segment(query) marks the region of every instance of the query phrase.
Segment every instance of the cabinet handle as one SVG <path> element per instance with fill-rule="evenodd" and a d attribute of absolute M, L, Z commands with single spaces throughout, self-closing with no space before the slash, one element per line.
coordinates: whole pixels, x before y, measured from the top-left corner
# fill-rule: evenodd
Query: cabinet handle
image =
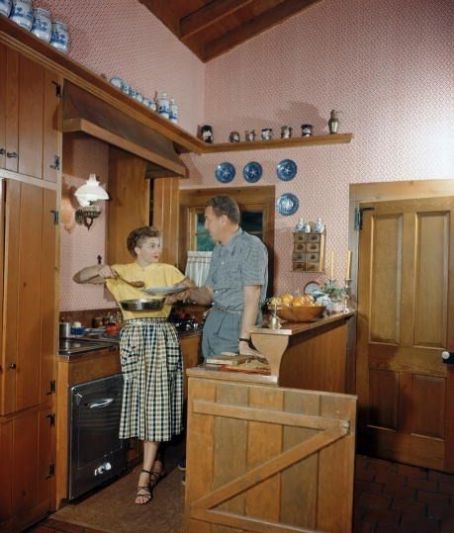
<path fill-rule="evenodd" d="M 15 362 L 12 362 L 8 364 L 8 368 L 11 369 L 16 369 L 17 366 Z"/>
<path fill-rule="evenodd" d="M 60 157 L 56 155 L 54 157 L 54 163 L 50 165 L 49 164 L 50 168 L 51 168 L 55 170 L 59 170 L 60 168 Z"/>
<path fill-rule="evenodd" d="M 18 154 L 15 152 L 6 152 L 6 156 L 9 158 L 18 158 Z"/>
<path fill-rule="evenodd" d="M 4 148 L 0 148 L 0 156 L 4 156 L 6 154 L 6 150 Z"/>

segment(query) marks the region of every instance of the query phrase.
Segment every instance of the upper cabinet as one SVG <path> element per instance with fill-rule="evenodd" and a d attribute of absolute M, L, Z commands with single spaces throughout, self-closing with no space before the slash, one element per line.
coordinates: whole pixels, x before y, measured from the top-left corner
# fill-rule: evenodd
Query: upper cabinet
<path fill-rule="evenodd" d="M 59 111 L 61 84 L 58 75 L 40 65 L 16 51 L 0 44 L 0 168 L 41 179 L 56 182 L 61 158 L 59 136 Z"/>

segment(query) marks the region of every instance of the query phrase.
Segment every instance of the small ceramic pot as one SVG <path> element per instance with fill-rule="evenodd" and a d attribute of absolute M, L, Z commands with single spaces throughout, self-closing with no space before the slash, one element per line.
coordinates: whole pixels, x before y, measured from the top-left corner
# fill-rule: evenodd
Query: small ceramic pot
<path fill-rule="evenodd" d="M 118 76 L 114 76 L 110 79 L 110 83 L 114 86 L 121 90 L 123 90 L 124 81 Z"/>
<path fill-rule="evenodd" d="M 229 136 L 229 142 L 232 143 L 239 143 L 240 141 L 240 136 L 239 132 L 235 131 L 232 131 Z"/>
<path fill-rule="evenodd" d="M 169 119 L 170 115 L 170 102 L 167 93 L 163 93 L 158 96 L 157 101 L 158 114 L 167 119 Z"/>
<path fill-rule="evenodd" d="M 200 130 L 200 135 L 203 141 L 207 143 L 213 143 L 214 139 L 213 134 L 213 130 L 211 125 L 203 125 Z"/>
<path fill-rule="evenodd" d="M 127 95 L 130 96 L 132 90 L 131 85 L 124 81 L 123 80 L 122 88 L 122 92 Z"/>
<path fill-rule="evenodd" d="M 261 139 L 264 140 L 271 140 L 273 136 L 272 128 L 263 128 L 261 131 Z"/>
<path fill-rule="evenodd" d="M 52 23 L 51 22 L 51 16 L 49 11 L 45 9 L 41 8 L 33 8 L 33 24 L 30 32 L 40 39 L 48 43 L 50 42 L 51 36 L 52 31 L 51 30 Z"/>
<path fill-rule="evenodd" d="M 33 24 L 33 15 L 32 0 L 13 0 L 12 9 L 10 15 L 11 20 L 20 26 L 30 32 Z"/>
<path fill-rule="evenodd" d="M 54 21 L 52 24 L 52 33 L 50 42 L 51 46 L 64 53 L 68 53 L 69 49 L 69 33 L 67 24 L 59 21 Z"/>
<path fill-rule="evenodd" d="M 0 15 L 2 15 L 8 17 L 10 16 L 12 5 L 12 0 L 0 0 Z"/>
<path fill-rule="evenodd" d="M 282 126 L 281 129 L 281 138 L 283 139 L 287 139 L 292 137 L 292 131 L 293 131 L 292 127 L 288 126 Z"/>
<path fill-rule="evenodd" d="M 254 142 L 256 139 L 256 134 L 255 130 L 246 130 L 245 135 L 245 140 L 249 142 Z"/>
<path fill-rule="evenodd" d="M 303 124 L 301 127 L 302 132 L 302 136 L 304 137 L 308 136 L 312 136 L 313 132 L 313 128 L 312 124 Z"/>

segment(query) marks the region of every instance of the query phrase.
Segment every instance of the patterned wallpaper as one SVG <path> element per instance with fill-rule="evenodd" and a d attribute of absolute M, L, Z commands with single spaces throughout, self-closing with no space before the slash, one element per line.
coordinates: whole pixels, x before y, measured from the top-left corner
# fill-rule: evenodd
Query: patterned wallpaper
<path fill-rule="evenodd" d="M 300 198 L 300 210 L 291 217 L 276 216 L 277 291 L 301 289 L 312 275 L 291 272 L 291 231 L 300 216 L 314 221 L 320 215 L 327 224 L 327 251 L 336 253 L 336 277 L 342 280 L 348 233 L 348 189 L 350 183 L 441 178 L 454 178 L 454 5 L 451 0 L 326 0 L 204 65 L 136 0 L 77 0 L 36 0 L 36 4 L 51 8 L 54 15 L 69 23 L 72 37 L 71 57 L 98 73 L 123 76 L 145 94 L 165 89 L 180 102 L 182 126 L 193 133 L 200 122 L 213 124 L 216 141 L 225 141 L 231 131 L 272 127 L 276 136 L 284 124 L 292 125 L 295 135 L 299 135 L 301 123 L 313 123 L 316 133 L 326 133 L 330 109 L 340 110 L 340 132 L 354 132 L 352 144 L 192 156 L 185 156 L 191 171 L 191 178 L 181 183 L 183 188 L 217 186 L 214 171 L 218 162 L 231 161 L 238 173 L 231 186 L 248 185 L 242 178 L 242 167 L 251 160 L 261 162 L 265 175 L 258 184 L 275 184 L 277 195 L 291 191 Z M 83 252 L 90 263 L 103 242 L 100 219 L 89 232 L 79 226 L 70 237 L 64 236 L 62 244 L 62 278 L 77 270 Z M 96 308 L 105 304 L 102 293 L 96 298 L 64 285 L 62 293 L 67 309 Z M 288 183 L 278 180 L 275 173 L 276 163 L 285 158 L 292 158 L 298 165 L 298 176 Z"/>
<path fill-rule="evenodd" d="M 277 196 L 285 192 L 295 193 L 300 199 L 300 210 L 293 216 L 276 218 L 277 291 L 301 289 L 313 275 L 291 272 L 292 229 L 300 217 L 311 220 L 321 216 L 327 225 L 327 252 L 335 251 L 335 277 L 343 280 L 348 230 L 348 196 L 350 183 L 441 178 L 454 178 L 454 3 L 450 0 L 429 1 L 425 0 L 325 0 L 206 65 L 206 123 L 213 124 L 215 141 L 225 142 L 231 130 L 239 130 L 243 138 L 244 130 L 272 127 L 275 135 L 279 135 L 281 125 L 292 125 L 294 134 L 301 135 L 300 124 L 313 123 L 316 134 L 328 133 L 327 123 L 331 109 L 340 110 L 340 132 L 353 132 L 354 138 L 350 144 L 263 151 L 254 151 L 206 155 L 202 157 L 191 156 L 192 179 L 181 187 L 212 187 L 217 185 L 214 175 L 216 165 L 223 161 L 231 161 L 238 170 L 231 186 L 248 186 L 242 176 L 242 167 L 250 161 L 258 161 L 264 167 L 264 176 L 256 185 L 275 184 Z M 284 158 L 293 159 L 299 167 L 295 180 L 283 182 L 276 178 L 275 165 Z"/>

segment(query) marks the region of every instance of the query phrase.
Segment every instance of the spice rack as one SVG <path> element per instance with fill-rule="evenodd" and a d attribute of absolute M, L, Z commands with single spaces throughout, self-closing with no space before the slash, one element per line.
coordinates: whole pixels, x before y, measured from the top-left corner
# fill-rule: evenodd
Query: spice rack
<path fill-rule="evenodd" d="M 307 232 L 294 232 L 293 238 L 292 270 L 300 272 L 324 272 L 325 254 L 325 243 L 326 237 L 325 233 Z"/>

